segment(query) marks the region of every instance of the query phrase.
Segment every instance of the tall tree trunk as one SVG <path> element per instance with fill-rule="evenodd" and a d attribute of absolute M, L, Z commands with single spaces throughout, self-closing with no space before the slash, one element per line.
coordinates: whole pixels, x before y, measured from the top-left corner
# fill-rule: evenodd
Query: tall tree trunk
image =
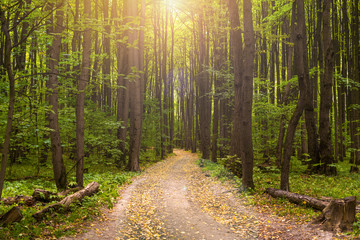
<path fill-rule="evenodd" d="M 139 157 L 140 149 L 142 120 L 141 93 L 141 79 L 137 71 L 141 71 L 140 67 L 139 58 L 139 51 L 136 47 L 136 42 L 138 38 L 137 24 L 133 23 L 131 25 L 132 30 L 129 30 L 129 42 L 130 46 L 128 50 L 129 52 L 128 58 L 129 66 L 136 72 L 132 72 L 132 78 L 129 84 L 130 92 L 130 137 L 129 158 L 129 162 L 128 169 L 131 171 L 140 171 L 139 162 Z M 127 0 L 127 12 L 129 17 L 134 21 L 138 15 L 138 0 Z"/>
<path fill-rule="evenodd" d="M 318 79 L 319 78 L 315 77 L 308 80 L 306 85 L 307 87 L 305 110 L 305 119 L 308 137 L 308 147 L 310 158 L 312 159 L 309 163 L 309 168 L 315 173 L 318 169 L 318 163 L 320 163 L 319 146 L 318 139 L 319 137 L 317 133 L 316 119 L 316 115 L 313 107 L 317 105 L 317 99 Z M 322 19 L 321 0 L 317 0 L 317 11 L 318 17 L 317 28 L 315 36 L 317 43 L 318 53 L 319 64 L 319 68 L 323 68 L 323 63 L 322 59 L 323 59 L 321 35 L 321 23 Z M 308 57 L 306 54 L 306 65 L 304 65 L 306 68 L 305 72 L 308 72 L 307 61 L 308 63 Z"/>
<path fill-rule="evenodd" d="M 308 51 L 307 52 L 306 37 L 305 15 L 304 8 L 304 0 L 296 0 L 293 5 L 293 15 L 295 12 L 297 17 L 296 36 L 294 48 L 295 48 L 294 64 L 296 73 L 298 76 L 299 87 L 300 93 L 299 99 L 297 105 L 289 122 L 285 140 L 281 172 L 281 179 L 280 188 L 283 190 L 290 191 L 289 180 L 290 163 L 290 159 L 292 154 L 292 146 L 295 133 L 297 126 L 303 111 L 306 107 L 307 89 L 306 85 L 308 84 L 309 80 L 309 74 L 307 65 Z"/>
<path fill-rule="evenodd" d="M 255 42 L 253 25 L 252 12 L 252 7 L 251 0 L 244 0 L 243 3 L 244 29 L 244 56 L 243 60 L 244 70 L 242 91 L 241 92 L 242 96 L 241 100 L 242 104 L 241 113 L 241 120 L 240 124 L 241 138 L 240 143 L 242 167 L 242 175 L 243 173 L 242 182 L 244 189 L 250 188 L 254 188 L 253 175 L 253 153 L 252 130 L 252 112 L 253 90 L 253 74 L 255 51 Z"/>
<path fill-rule="evenodd" d="M 127 58 L 128 60 L 128 51 L 125 43 L 121 43 L 119 40 L 117 43 L 117 68 L 118 72 L 117 83 L 118 86 L 117 91 L 117 121 L 121 121 L 123 125 L 119 126 L 117 134 L 119 142 L 119 148 L 121 152 L 120 159 L 116 160 L 117 166 L 125 165 L 127 152 L 126 145 L 126 138 L 128 130 L 129 103 L 129 82 L 126 76 L 129 74 L 129 68 Z M 125 16 L 127 15 L 126 9 L 127 9 L 126 5 L 126 1 L 124 1 L 123 12 L 124 20 L 123 24 L 126 24 Z M 118 39 L 122 39 L 120 34 L 116 36 Z"/>
<path fill-rule="evenodd" d="M 234 74 L 234 102 L 233 125 L 233 131 L 231 141 L 231 154 L 240 157 L 241 155 L 240 141 L 241 141 L 241 105 L 243 104 L 241 101 L 241 97 L 243 70 L 243 62 L 242 35 L 240 26 L 239 13 L 239 8 L 235 0 L 227 0 L 230 17 L 231 33 L 231 43 L 233 60 Z"/>
<path fill-rule="evenodd" d="M 165 16 L 163 16 L 162 25 L 162 53 L 161 76 L 163 83 L 163 107 L 162 118 L 163 124 L 164 146 L 162 151 L 164 156 L 166 155 L 165 147 L 167 147 L 169 143 L 168 144 L 169 134 L 169 84 L 167 72 L 167 48 L 168 30 L 167 32 L 168 26 L 168 22 L 169 10 L 167 4 L 165 7 Z"/>
<path fill-rule="evenodd" d="M 0 16 L 2 33 L 5 37 L 4 48 L 4 57 L 2 65 L 7 73 L 8 78 L 9 82 L 9 104 L 8 108 L 7 121 L 2 152 L 2 157 L 0 173 L 0 199 L 1 199 L 4 183 L 6 171 L 6 166 L 7 164 L 10 145 L 11 134 L 12 132 L 13 120 L 15 100 L 15 80 L 14 76 L 11 62 L 12 48 L 11 38 L 9 30 L 9 23 L 5 16 L 5 12 L 0 11 Z"/>
<path fill-rule="evenodd" d="M 111 22 L 109 18 L 109 0 L 104 0 L 103 3 L 105 30 L 103 41 L 103 46 L 104 58 L 102 67 L 102 71 L 104 83 L 104 106 L 108 107 L 109 114 L 111 111 L 111 79 L 110 75 L 111 67 L 111 57 L 110 59 L 111 51 L 110 39 L 111 29 Z"/>
<path fill-rule="evenodd" d="M 208 64 L 208 52 L 206 46 L 205 32 L 204 25 L 204 17 L 203 13 L 200 13 L 199 18 L 199 45 L 200 55 L 198 84 L 199 96 L 199 109 L 197 109 L 199 114 L 200 138 L 202 157 L 204 159 L 210 159 L 211 131 L 211 115 L 208 113 L 211 113 L 211 103 L 209 94 L 210 86 L 209 79 L 209 75 L 207 71 L 204 66 Z"/>
<path fill-rule="evenodd" d="M 52 130 L 50 133 L 51 144 L 52 160 L 55 182 L 58 189 L 65 189 L 67 183 L 66 176 L 66 172 L 62 156 L 62 152 L 58 114 L 58 68 L 60 56 L 61 46 L 61 34 L 63 30 L 63 18 L 64 14 L 63 10 L 60 8 L 56 11 L 56 22 L 53 32 L 52 30 L 48 31 L 54 34 L 53 42 L 50 48 L 49 53 L 49 79 L 47 82 L 47 88 L 49 89 L 49 93 L 48 97 L 49 101 L 49 105 L 52 106 L 52 110 L 49 114 L 49 126 Z M 57 7 L 61 7 L 64 2 L 61 2 Z"/>
<path fill-rule="evenodd" d="M 175 81 L 174 74 L 174 55 L 175 35 L 175 26 L 174 21 L 173 14 L 170 14 L 170 18 L 171 36 L 171 55 L 169 73 L 169 77 L 170 103 L 170 107 L 169 105 L 170 111 L 169 134 L 170 139 L 169 140 L 168 152 L 171 153 L 173 152 L 174 142 L 174 120 L 175 116 L 174 111 L 174 79 Z"/>
<path fill-rule="evenodd" d="M 332 175 L 336 173 L 336 167 L 328 165 L 334 164 L 334 159 L 332 149 L 331 137 L 330 120 L 330 111 L 332 107 L 332 96 L 333 60 L 334 53 L 333 48 L 331 41 L 330 11 L 330 0 L 324 0 L 323 5 L 323 42 L 324 50 L 325 66 L 324 73 L 321 79 L 321 83 L 320 88 L 321 92 L 320 99 L 320 108 L 319 125 L 320 147 L 320 154 L 322 166 L 321 167 L 323 173 Z"/>
<path fill-rule="evenodd" d="M 360 72 L 359 67 L 360 67 L 359 44 L 360 37 L 359 34 L 359 0 L 354 0 L 352 7 L 352 19 L 351 23 L 352 31 L 352 60 L 353 58 L 352 72 L 351 76 L 354 82 L 354 86 L 352 86 L 351 93 L 351 101 L 349 106 L 350 108 L 351 118 L 350 122 L 351 130 L 351 138 L 354 151 L 352 155 L 351 163 L 354 163 L 350 170 L 353 172 L 359 172 L 360 158 L 360 132 L 359 130 L 360 126 L 359 122 L 360 116 L 360 111 L 358 107 L 360 103 L 360 91 L 358 87 L 354 87 L 360 83 Z"/>
<path fill-rule="evenodd" d="M 91 30 L 89 27 L 91 23 L 91 0 L 84 0 L 84 8 L 85 26 L 88 26 L 84 31 L 83 36 L 82 63 L 81 72 L 78 81 L 78 93 L 76 103 L 76 159 L 77 163 L 76 172 L 76 182 L 79 187 L 83 187 L 84 158 L 84 138 L 85 118 L 84 114 L 85 102 L 85 91 L 86 85 L 90 78 L 90 66 L 91 44 Z"/>

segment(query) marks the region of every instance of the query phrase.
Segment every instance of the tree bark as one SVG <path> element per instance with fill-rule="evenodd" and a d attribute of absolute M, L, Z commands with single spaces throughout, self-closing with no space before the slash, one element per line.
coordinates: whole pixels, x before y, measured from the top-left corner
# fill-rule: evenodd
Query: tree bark
<path fill-rule="evenodd" d="M 227 0 L 230 17 L 231 32 L 231 42 L 232 52 L 234 71 L 234 102 L 233 125 L 233 131 L 231 139 L 231 154 L 240 157 L 241 155 L 240 143 L 241 133 L 240 127 L 241 121 L 241 107 L 242 103 L 240 97 L 241 99 L 242 82 L 243 72 L 243 68 L 242 61 L 243 63 L 242 35 L 240 26 L 239 13 L 238 6 L 235 0 Z"/>
<path fill-rule="evenodd" d="M 329 204 L 327 201 L 323 201 L 309 196 L 290 192 L 288 191 L 271 188 L 267 188 L 265 192 L 275 198 L 285 198 L 289 200 L 290 202 L 295 203 L 301 205 L 305 205 L 321 211 L 322 210 Z"/>
<path fill-rule="evenodd" d="M 111 23 L 109 17 L 109 0 L 104 0 L 103 3 L 104 18 L 105 30 L 103 41 L 103 51 L 105 55 L 104 58 L 102 68 L 102 73 L 104 84 L 104 90 L 103 88 L 104 94 L 103 105 L 107 107 L 107 111 L 111 112 L 111 78 L 110 74 L 111 68 L 111 57 L 110 59 L 111 53 L 110 35 L 111 33 Z"/>
<path fill-rule="evenodd" d="M 254 188 L 253 175 L 253 152 L 252 129 L 252 113 L 253 91 L 253 73 L 255 50 L 255 44 L 253 24 L 252 11 L 252 7 L 251 0 L 244 0 L 243 3 L 244 29 L 244 63 L 243 61 L 244 68 L 242 95 L 241 101 L 242 105 L 241 112 L 241 120 L 240 124 L 241 137 L 240 146 L 241 150 L 242 172 L 242 184 L 245 189 Z"/>
<path fill-rule="evenodd" d="M 297 105 L 289 122 L 285 140 L 284 149 L 282 160 L 281 171 L 281 179 L 280 188 L 283 190 L 289 191 L 290 188 L 289 183 L 290 159 L 292 154 L 292 147 L 295 133 L 299 121 L 306 104 L 306 84 L 308 81 L 308 73 L 306 65 L 307 63 L 306 35 L 305 28 L 304 7 L 304 0 L 296 0 L 293 4 L 293 14 L 296 13 L 297 19 L 296 35 L 295 44 L 295 55 L 294 57 L 295 61 L 294 63 L 296 72 L 294 73 L 298 75 L 298 82 L 299 86 L 300 94 Z"/>
<path fill-rule="evenodd" d="M 53 32 L 51 28 L 49 32 L 54 34 L 53 41 L 49 51 L 50 54 L 49 59 L 49 79 L 46 84 L 49 91 L 48 100 L 49 98 L 49 105 L 52 106 L 52 110 L 49 114 L 49 128 L 53 130 L 50 133 L 51 144 L 52 160 L 54 176 L 56 185 L 58 189 L 65 189 L 67 183 L 65 166 L 63 160 L 62 155 L 62 151 L 60 135 L 60 130 L 58 116 L 58 73 L 59 75 L 58 69 L 61 47 L 61 34 L 63 30 L 63 21 L 64 13 L 61 7 L 64 2 L 62 1 L 57 7 L 59 8 L 56 12 L 56 22 Z"/>
<path fill-rule="evenodd" d="M 91 22 L 91 0 L 84 0 L 84 9 L 85 25 L 88 26 L 84 31 L 83 38 L 83 45 L 82 64 L 81 71 L 78 82 L 78 92 L 76 104 L 76 159 L 77 163 L 76 168 L 76 181 L 78 186 L 83 187 L 84 160 L 84 138 L 85 118 L 84 114 L 85 102 L 85 91 L 86 85 L 90 78 L 90 66 L 91 44 L 91 31 L 89 27 Z"/>
<path fill-rule="evenodd" d="M 138 39 L 138 31 L 136 30 L 137 26 L 133 22 L 132 28 L 129 32 L 129 43 L 132 47 L 129 48 L 129 53 L 128 58 L 129 65 L 132 69 L 132 78 L 129 84 L 130 90 L 130 139 L 129 158 L 129 162 L 128 169 L 131 171 L 140 171 L 139 162 L 139 158 L 141 138 L 142 122 L 141 89 L 141 79 L 138 71 L 141 71 L 139 61 L 139 51 L 134 44 L 136 44 L 136 40 Z M 138 14 L 138 0 L 127 0 L 127 8 L 128 16 L 135 20 Z"/>
<path fill-rule="evenodd" d="M 333 62 L 334 53 L 331 38 L 330 13 L 330 0 L 324 0 L 323 4 L 323 41 L 325 64 L 324 74 L 322 76 L 320 87 L 321 92 L 320 95 L 320 108 L 319 125 L 320 147 L 321 166 L 321 170 L 324 174 L 331 175 L 336 175 L 336 167 L 328 165 L 334 164 L 334 158 L 332 150 L 331 136 L 330 121 L 330 113 L 332 106 L 332 94 L 333 72 Z"/>
<path fill-rule="evenodd" d="M 203 159 L 210 159 L 211 133 L 211 101 L 209 93 L 210 92 L 209 73 L 206 71 L 205 66 L 208 66 L 208 57 L 209 53 L 206 47 L 205 31 L 204 26 L 205 26 L 204 13 L 200 13 L 199 18 L 199 48 L 200 52 L 199 73 L 198 80 L 199 102 L 198 100 L 199 106 L 198 110 L 199 116 L 200 136 L 201 150 Z"/>
<path fill-rule="evenodd" d="M 4 183 L 6 171 L 6 166 L 7 164 L 10 145 L 10 142 L 12 130 L 13 120 L 15 101 L 15 80 L 12 67 L 11 60 L 12 46 L 11 42 L 11 38 L 9 30 L 9 23 L 5 16 L 5 12 L 0 10 L 0 16 L 2 27 L 2 31 L 5 37 L 5 41 L 4 46 L 5 55 L 4 59 L 3 66 L 6 71 L 8 76 L 9 86 L 9 104 L 7 117 L 7 121 L 2 152 L 2 157 L 0 173 L 0 199 L 1 199 Z"/>
<path fill-rule="evenodd" d="M 121 165 L 125 166 L 126 162 L 127 151 L 126 146 L 126 138 L 128 130 L 129 103 L 129 81 L 125 76 L 129 75 L 128 56 L 128 51 L 125 44 L 119 41 L 117 44 L 117 50 L 116 54 L 117 60 L 117 69 L 118 73 L 117 80 L 117 121 L 121 121 L 123 123 L 119 127 L 117 132 L 117 136 L 119 141 L 119 148 L 121 152 L 120 158 L 116 160 L 116 164 L 119 168 Z M 122 24 L 126 25 L 127 24 L 125 16 L 127 15 L 126 8 L 126 1 L 124 1 L 123 12 L 124 19 Z M 116 38 L 121 39 L 121 35 L 119 33 Z M 117 27 L 120 27 L 120 24 L 118 23 Z"/>

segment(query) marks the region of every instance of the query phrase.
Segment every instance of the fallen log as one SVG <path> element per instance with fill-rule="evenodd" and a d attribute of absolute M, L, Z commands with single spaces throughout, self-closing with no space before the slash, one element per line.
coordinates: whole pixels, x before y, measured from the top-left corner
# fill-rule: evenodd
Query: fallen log
<path fill-rule="evenodd" d="M 10 205 L 17 204 L 22 205 L 24 204 L 28 206 L 31 206 L 35 204 L 35 199 L 33 197 L 21 195 L 20 195 L 13 197 L 9 197 L 2 200 L 2 202 L 6 205 Z"/>
<path fill-rule="evenodd" d="M 313 223 L 320 223 L 323 230 L 339 232 L 343 232 L 352 231 L 353 225 L 356 219 L 355 217 L 356 213 L 356 196 L 352 196 L 342 199 L 334 199 L 322 210 L 322 214 L 313 221 Z"/>
<path fill-rule="evenodd" d="M 76 188 L 72 188 L 64 190 L 61 192 L 57 193 L 58 196 L 67 196 L 68 194 L 76 192 L 84 188 L 82 187 L 74 187 Z"/>
<path fill-rule="evenodd" d="M 13 223 L 14 222 L 19 222 L 23 217 L 23 215 L 21 213 L 19 208 L 17 207 L 13 207 L 6 213 L 0 217 L 0 225 L 4 225 Z"/>
<path fill-rule="evenodd" d="M 268 188 L 267 187 L 266 192 L 267 193 L 273 197 L 277 198 L 282 197 L 288 199 L 290 202 L 302 205 L 306 205 L 316 209 L 318 210 L 322 210 L 329 204 L 327 201 L 323 201 L 306 195 L 303 195 L 286 191 L 272 188 Z"/>
<path fill-rule="evenodd" d="M 62 209 L 68 210 L 67 209 L 69 208 L 70 204 L 76 201 L 80 201 L 82 199 L 86 196 L 89 196 L 97 192 L 99 188 L 99 184 L 96 182 L 90 182 L 85 188 L 74 193 L 66 197 L 60 201 L 50 205 L 32 215 L 37 221 L 39 221 L 44 218 L 44 217 L 48 212 L 53 211 L 58 211 Z"/>
<path fill-rule="evenodd" d="M 321 211 L 334 199 L 332 199 L 327 198 L 319 199 L 305 195 L 303 195 L 286 191 L 273 188 L 268 188 L 267 187 L 266 192 L 267 193 L 273 197 L 278 198 L 282 197 L 288 199 L 290 202 L 301 205 L 305 205 Z M 360 206 L 356 206 L 356 209 L 355 207 L 357 213 L 360 213 Z"/>

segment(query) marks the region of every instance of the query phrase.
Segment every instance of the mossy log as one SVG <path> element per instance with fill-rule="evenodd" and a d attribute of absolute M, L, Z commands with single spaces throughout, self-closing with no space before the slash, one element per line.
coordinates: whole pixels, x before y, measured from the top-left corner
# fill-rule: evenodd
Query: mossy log
<path fill-rule="evenodd" d="M 17 204 L 21 205 L 26 204 L 24 205 L 30 206 L 34 205 L 36 201 L 33 197 L 29 196 L 20 195 L 13 197 L 9 197 L 2 200 L 2 202 L 6 205 L 10 205 Z"/>
<path fill-rule="evenodd" d="M 35 219 L 39 221 L 45 217 L 46 213 L 50 212 L 51 211 L 59 211 L 63 209 L 67 210 L 71 204 L 82 199 L 86 196 L 90 196 L 97 192 L 99 188 L 99 184 L 96 182 L 90 182 L 85 188 L 74 193 L 66 197 L 60 201 L 50 205 L 32 215 Z"/>

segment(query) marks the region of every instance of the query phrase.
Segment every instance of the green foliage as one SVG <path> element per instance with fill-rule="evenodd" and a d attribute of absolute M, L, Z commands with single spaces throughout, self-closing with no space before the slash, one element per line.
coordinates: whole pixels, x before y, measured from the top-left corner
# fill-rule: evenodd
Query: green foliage
<path fill-rule="evenodd" d="M 40 203 L 34 207 L 21 206 L 21 211 L 24 216 L 23 220 L 19 223 L 15 223 L 11 225 L 0 228 L 0 235 L 6 239 L 17 239 L 58 238 L 62 236 L 71 234 L 80 229 L 84 220 L 90 220 L 95 216 L 99 215 L 102 206 L 112 207 L 118 195 L 119 186 L 130 182 L 132 178 L 138 173 L 128 172 L 123 172 L 109 171 L 109 169 L 103 167 L 102 172 L 85 174 L 84 179 L 85 184 L 95 181 L 100 184 L 100 191 L 91 197 L 85 197 L 80 204 L 76 203 L 70 206 L 70 212 L 53 213 L 41 222 L 36 222 L 31 215 L 44 207 Z M 13 196 L 21 194 L 26 195 L 31 195 L 34 188 L 40 188 L 52 191 L 56 191 L 53 181 L 40 179 L 34 180 L 29 180 L 19 181 L 8 183 L 5 188 L 4 197 Z M 6 206 L 0 203 L 0 214 L 7 211 L 13 206 Z M 75 181 L 73 177 L 70 181 Z"/>
<path fill-rule="evenodd" d="M 143 119 L 143 124 L 142 131 L 143 135 L 142 140 L 142 146 L 145 148 L 153 147 L 159 145 L 160 136 L 160 132 L 159 130 L 160 126 L 160 122 L 159 103 L 157 99 L 149 97 L 148 96 L 144 102 L 144 110 L 145 108 Z"/>
<path fill-rule="evenodd" d="M 218 158 L 218 163 L 225 167 L 227 169 L 234 174 L 239 177 L 243 176 L 242 175 L 242 164 L 240 158 L 236 156 L 231 156 L 229 155 L 224 158 Z"/>
<path fill-rule="evenodd" d="M 217 163 L 213 162 L 209 160 L 203 159 L 201 159 L 197 161 L 197 163 L 201 168 L 202 166 L 202 170 L 209 173 L 211 177 L 215 177 L 219 179 L 221 181 L 225 181 L 231 179 L 235 181 L 236 183 L 240 185 L 241 183 L 241 179 L 239 178 L 230 171 L 231 170 L 226 169 L 224 165 L 219 162 Z M 225 161 L 226 158 L 222 159 Z"/>

